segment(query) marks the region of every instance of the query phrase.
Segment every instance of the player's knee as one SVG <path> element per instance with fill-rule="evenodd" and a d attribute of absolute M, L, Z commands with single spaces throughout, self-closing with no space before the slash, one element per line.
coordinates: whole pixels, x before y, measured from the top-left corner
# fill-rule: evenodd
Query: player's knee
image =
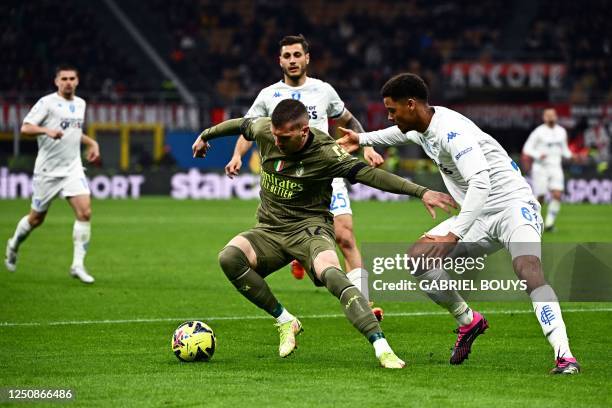
<path fill-rule="evenodd" d="M 354 234 L 352 228 L 348 226 L 342 226 L 335 231 L 336 235 L 336 242 L 339 247 L 343 249 L 352 249 L 356 247 L 356 244 Z"/>
<path fill-rule="evenodd" d="M 424 254 L 428 253 L 431 248 L 432 242 L 427 238 L 420 238 L 414 245 L 408 249 L 407 253 L 408 257 L 413 258 L 423 258 Z M 414 265 L 417 265 L 412 272 L 413 276 L 419 276 L 428 271 L 424 266 L 424 263 L 420 262 L 416 263 L 415 261 Z"/>
<path fill-rule="evenodd" d="M 82 209 L 79 209 L 77 212 L 76 216 L 79 221 L 87 222 L 91 220 L 91 208 L 86 208 Z"/>
<path fill-rule="evenodd" d="M 558 190 L 553 190 L 551 194 L 553 199 L 559 201 L 561 200 L 562 196 L 562 192 Z"/>
<path fill-rule="evenodd" d="M 234 246 L 226 246 L 219 252 L 218 259 L 220 266 L 228 278 L 228 279 L 233 280 L 237 278 L 245 272 L 249 267 L 249 265 L 247 257 L 242 250 Z"/>
<path fill-rule="evenodd" d="M 335 267 L 329 267 L 322 272 L 321 276 L 321 280 L 332 294 L 339 299 L 344 290 L 350 287 L 354 286 L 349 280 L 343 272 L 339 269 Z"/>

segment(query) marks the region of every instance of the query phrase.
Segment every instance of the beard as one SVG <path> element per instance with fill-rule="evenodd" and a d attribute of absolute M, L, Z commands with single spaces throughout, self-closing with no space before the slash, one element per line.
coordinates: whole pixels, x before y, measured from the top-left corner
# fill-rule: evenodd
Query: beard
<path fill-rule="evenodd" d="M 291 79 L 292 80 L 297 80 L 301 78 L 305 73 L 305 69 L 301 68 L 298 68 L 298 70 L 294 72 L 290 72 L 288 68 L 283 68 L 282 70 L 284 75 Z"/>

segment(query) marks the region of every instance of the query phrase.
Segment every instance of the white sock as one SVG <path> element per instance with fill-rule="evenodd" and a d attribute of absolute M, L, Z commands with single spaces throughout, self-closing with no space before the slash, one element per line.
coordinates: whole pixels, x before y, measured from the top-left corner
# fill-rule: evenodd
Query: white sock
<path fill-rule="evenodd" d="M 369 299 L 369 294 L 367 278 L 368 280 L 368 273 L 366 269 L 360 268 L 355 268 L 346 274 L 347 277 L 352 284 L 363 294 L 366 299 Z"/>
<path fill-rule="evenodd" d="M 469 325 L 473 319 L 473 314 L 471 310 L 458 292 L 454 290 L 439 290 L 434 289 L 425 291 L 428 296 L 436 303 L 450 312 L 456 320 L 459 326 Z M 444 269 L 432 269 L 416 277 L 417 280 L 421 281 L 425 280 L 430 282 L 437 281 L 451 281 L 452 279 Z"/>
<path fill-rule="evenodd" d="M 376 357 L 379 358 L 383 353 L 388 352 L 393 352 L 390 346 L 385 338 L 380 338 L 378 339 L 372 343 L 374 347 Z"/>
<path fill-rule="evenodd" d="M 473 312 L 471 308 L 467 307 L 467 309 L 463 312 L 456 316 L 455 317 L 459 326 L 465 326 L 471 324 L 473 320 Z"/>
<path fill-rule="evenodd" d="M 295 316 L 294 316 L 290 313 L 283 307 L 283 310 L 281 314 L 277 317 L 276 318 L 277 323 L 282 324 L 291 321 L 295 319 Z"/>
<path fill-rule="evenodd" d="M 552 227 L 559 212 L 560 211 L 561 203 L 559 200 L 556 200 L 552 199 L 548 206 L 547 213 L 545 221 L 545 227 Z"/>
<path fill-rule="evenodd" d="M 15 252 L 19 247 L 21 243 L 25 240 L 31 231 L 32 227 L 28 220 L 28 215 L 21 218 L 16 227 L 14 234 L 10 240 L 10 245 Z"/>
<path fill-rule="evenodd" d="M 572 358 L 573 356 L 570 350 L 566 330 L 561 311 L 555 292 L 549 285 L 543 285 L 533 290 L 530 295 L 536 317 L 542 328 L 543 333 L 548 340 L 554 351 L 555 357 L 565 357 Z"/>
<path fill-rule="evenodd" d="M 72 267 L 84 267 L 84 260 L 89 244 L 91 233 L 91 227 L 90 222 L 86 221 L 80 221 L 76 220 L 74 224 L 73 231 L 73 235 L 74 253 L 73 258 Z"/>

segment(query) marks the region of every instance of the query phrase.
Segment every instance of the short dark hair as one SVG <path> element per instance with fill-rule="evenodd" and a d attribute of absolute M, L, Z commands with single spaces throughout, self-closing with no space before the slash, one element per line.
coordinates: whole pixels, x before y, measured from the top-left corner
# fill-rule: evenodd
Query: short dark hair
<path fill-rule="evenodd" d="M 302 34 L 298 34 L 300 35 L 291 35 L 283 37 L 283 39 L 279 42 L 279 46 L 282 48 L 283 46 L 297 44 L 301 44 L 303 48 L 305 54 L 310 52 L 309 51 L 309 44 L 305 38 Z"/>
<path fill-rule="evenodd" d="M 381 94 L 383 97 L 389 97 L 396 101 L 407 98 L 412 98 L 426 102 L 428 101 L 429 92 L 427 86 L 422 78 L 417 75 L 409 73 L 403 73 L 395 76 L 388 80 L 383 86 L 381 90 Z"/>
<path fill-rule="evenodd" d="M 280 127 L 290 122 L 296 121 L 304 117 L 308 118 L 308 113 L 304 104 L 297 100 L 291 99 L 285 99 L 276 106 L 271 116 L 272 125 L 275 127 Z"/>
<path fill-rule="evenodd" d="M 79 73 L 77 68 L 73 65 L 69 64 L 61 64 L 55 67 L 55 73 L 56 77 L 58 75 L 60 71 L 74 71 L 77 75 L 77 77 Z"/>

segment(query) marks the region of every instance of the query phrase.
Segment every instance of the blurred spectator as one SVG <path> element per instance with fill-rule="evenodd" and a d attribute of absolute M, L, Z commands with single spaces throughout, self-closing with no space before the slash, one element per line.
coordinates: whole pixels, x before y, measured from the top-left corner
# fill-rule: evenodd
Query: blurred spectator
<path fill-rule="evenodd" d="M 146 13 L 138 14 L 133 2 L 119 3 L 192 92 L 205 94 L 220 102 L 249 104 L 259 90 L 279 76 L 279 69 L 274 57 L 278 52 L 278 42 L 284 35 L 302 33 L 309 39 L 313 56 L 311 74 L 333 84 L 339 93 L 350 100 L 352 95 L 364 92 L 377 97 L 377 90 L 388 77 L 401 71 L 415 70 L 428 80 L 433 96 L 439 95 L 440 69 L 443 63 L 453 60 L 491 61 L 497 58 L 520 58 L 520 50 L 526 51 L 528 59 L 566 62 L 569 68 L 568 93 L 574 102 L 588 102 L 593 98 L 612 98 L 612 34 L 608 27 L 612 12 L 607 0 L 591 0 L 584 2 L 537 0 L 537 11 L 527 30 L 512 50 L 501 49 L 502 41 L 513 21 L 523 16 L 512 15 L 513 8 L 510 3 L 500 0 L 482 0 L 476 3 L 466 0 L 409 0 L 405 1 L 383 0 L 356 2 L 352 0 L 311 0 L 304 2 L 257 0 L 183 0 L 171 6 L 164 0 L 149 0 Z M 161 77 L 149 78 L 124 48 L 117 49 L 100 25 L 99 2 L 35 0 L 30 1 L 6 0 L 0 4 L 0 22 L 4 24 L 0 42 L 3 60 L 0 70 L 0 89 L 4 93 L 37 92 L 52 87 L 46 79 L 56 61 L 65 60 L 76 63 L 82 70 L 81 87 L 83 91 L 104 89 L 103 95 L 115 100 L 119 91 L 109 84 L 121 84 L 125 91 L 143 90 L 158 91 Z M 47 18 L 59 14 L 63 19 Z"/>
<path fill-rule="evenodd" d="M 102 87 L 106 90 L 105 95 L 117 96 L 110 91 L 107 81 L 128 83 L 130 91 L 143 91 L 150 87 L 144 75 L 139 75 L 139 70 L 133 59 L 123 50 L 114 48 L 100 25 L 96 8 L 103 6 L 96 2 L 79 2 L 75 0 L 67 0 L 60 2 L 49 0 L 24 1 L 16 0 L 5 0 L 0 3 L 0 22 L 3 28 L 0 37 L 0 51 L 2 55 L 2 64 L 0 64 L 0 89 L 3 93 L 16 95 L 30 92 L 34 93 L 53 89 L 53 84 L 49 79 L 56 65 L 63 63 L 75 64 L 80 71 L 80 82 L 79 91 L 83 94 L 94 92 L 98 93 Z"/>
<path fill-rule="evenodd" d="M 163 150 L 162 155 L 158 161 L 157 160 L 157 164 L 161 167 L 172 168 L 176 167 L 177 163 L 177 162 L 172 153 L 171 146 L 167 144 L 163 146 Z"/>

